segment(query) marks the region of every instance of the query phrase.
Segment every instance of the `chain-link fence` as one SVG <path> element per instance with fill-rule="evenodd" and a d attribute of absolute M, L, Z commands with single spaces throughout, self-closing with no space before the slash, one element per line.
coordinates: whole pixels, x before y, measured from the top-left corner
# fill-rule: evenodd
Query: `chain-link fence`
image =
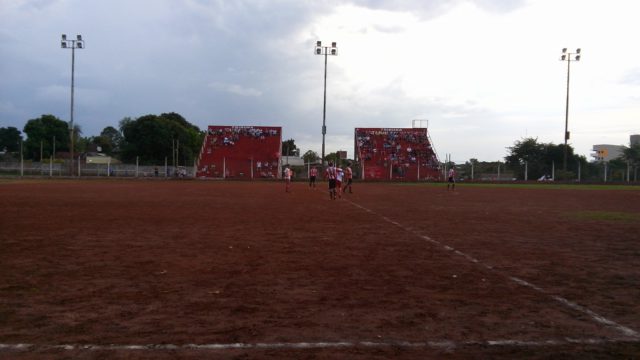
<path fill-rule="evenodd" d="M 118 163 L 116 164 L 88 164 L 81 162 L 75 161 L 73 165 L 67 160 L 60 160 L 54 161 L 52 160 L 48 162 L 24 161 L 8 161 L 0 162 L 0 175 L 7 176 L 68 177 L 165 177 L 163 178 L 176 177 L 185 178 L 190 177 L 194 177 L 194 166 L 147 165 L 127 164 Z"/>
<path fill-rule="evenodd" d="M 472 162 L 441 164 L 442 177 L 436 179 L 429 179 L 429 181 L 438 181 L 446 178 L 446 169 L 455 166 L 458 181 L 497 182 L 524 181 L 541 181 L 605 183 L 640 183 L 640 164 L 633 163 L 617 162 L 568 162 L 566 171 L 561 164 L 552 163 L 546 164 L 520 164 L 516 166 L 512 166 L 499 162 Z M 11 159 L 0 161 L 0 176 L 69 177 L 121 177 L 125 178 L 140 177 L 176 178 L 195 178 L 195 166 L 174 166 L 166 164 L 154 165 L 145 165 L 114 163 L 100 164 L 86 163 L 82 161 L 75 161 L 73 165 L 67 160 L 53 160 L 42 162 L 28 160 L 22 161 Z M 294 172 L 294 180 L 308 179 L 309 170 L 312 164 L 306 164 L 302 166 L 290 166 Z M 362 170 L 357 162 L 352 162 L 353 180 L 360 180 Z M 318 179 L 322 178 L 324 169 L 318 164 Z"/>
<path fill-rule="evenodd" d="M 621 161 L 603 162 L 573 162 L 569 161 L 564 169 L 563 163 L 523 163 L 515 166 L 500 162 L 469 162 L 443 165 L 448 167 L 455 166 L 460 180 L 467 181 L 541 181 L 604 183 L 639 183 L 640 164 L 633 164 Z"/>

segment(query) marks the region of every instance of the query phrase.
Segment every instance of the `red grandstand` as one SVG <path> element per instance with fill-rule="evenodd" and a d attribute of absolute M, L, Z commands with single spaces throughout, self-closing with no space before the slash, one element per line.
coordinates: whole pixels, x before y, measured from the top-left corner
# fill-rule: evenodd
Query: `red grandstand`
<path fill-rule="evenodd" d="M 355 154 L 362 167 L 362 180 L 404 180 L 408 181 L 433 180 L 440 179 L 439 162 L 426 128 L 355 128 Z"/>
<path fill-rule="evenodd" d="M 209 126 L 201 150 L 197 167 L 197 177 L 212 178 L 236 178 L 243 179 L 266 178 L 278 178 L 280 173 L 281 137 L 281 127 L 257 126 Z"/>

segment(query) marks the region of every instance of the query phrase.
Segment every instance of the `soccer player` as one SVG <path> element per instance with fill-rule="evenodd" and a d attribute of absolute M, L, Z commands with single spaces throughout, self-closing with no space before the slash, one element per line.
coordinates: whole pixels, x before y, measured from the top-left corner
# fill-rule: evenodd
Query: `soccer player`
<path fill-rule="evenodd" d="M 287 164 L 284 170 L 285 188 L 285 192 L 289 192 L 291 183 L 291 178 L 292 172 L 288 165 Z"/>
<path fill-rule="evenodd" d="M 309 188 L 313 188 L 315 191 L 316 183 L 316 179 L 318 172 L 317 167 L 314 165 L 309 171 Z"/>
<path fill-rule="evenodd" d="M 333 162 L 329 162 L 327 169 L 325 171 L 324 175 L 324 179 L 328 179 L 329 183 L 329 191 L 330 199 L 335 200 L 336 196 L 336 178 L 337 172 Z"/>
<path fill-rule="evenodd" d="M 343 192 L 346 192 L 347 187 L 349 189 L 349 193 L 352 193 L 352 172 L 351 165 L 350 161 L 347 165 L 347 166 L 344 173 L 345 177 L 345 181 L 346 183 L 343 189 Z"/>
<path fill-rule="evenodd" d="M 448 177 L 447 190 L 451 189 L 450 188 L 451 186 L 452 191 L 455 191 L 455 178 L 456 174 L 455 169 L 454 167 L 451 167 L 448 172 Z"/>
<path fill-rule="evenodd" d="M 335 190 L 336 192 L 338 197 L 341 198 L 342 196 L 342 184 L 344 176 L 344 174 L 343 169 L 339 168 L 336 168 L 336 173 Z"/>

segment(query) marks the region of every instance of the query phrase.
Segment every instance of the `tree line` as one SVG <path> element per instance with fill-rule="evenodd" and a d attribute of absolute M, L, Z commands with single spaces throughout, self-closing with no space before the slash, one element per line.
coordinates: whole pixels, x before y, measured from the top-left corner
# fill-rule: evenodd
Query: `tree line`
<path fill-rule="evenodd" d="M 515 141 L 513 146 L 507 147 L 507 154 L 504 158 L 504 162 L 482 162 L 475 159 L 471 159 L 463 164 L 447 164 L 448 167 L 457 166 L 459 176 L 464 179 L 472 179 L 472 172 L 475 180 L 484 177 L 491 177 L 495 178 L 500 171 L 502 180 L 508 175 L 517 180 L 535 180 L 543 178 L 549 178 L 553 175 L 555 180 L 571 181 L 580 179 L 587 181 L 602 181 L 604 177 L 604 162 L 590 161 L 584 156 L 575 154 L 573 148 L 568 144 L 567 149 L 567 169 L 563 169 L 564 157 L 564 144 L 558 144 L 539 142 L 537 138 L 529 137 Z M 623 180 L 628 171 L 632 170 L 634 175 L 630 176 L 632 180 L 637 180 L 637 172 L 640 165 L 640 144 L 631 144 L 623 148 L 623 154 L 618 158 L 606 162 L 608 179 Z"/>
<path fill-rule="evenodd" d="M 82 129 L 77 125 L 72 133 L 68 123 L 52 115 L 45 115 L 27 121 L 22 131 L 14 127 L 0 127 L 0 153 L 14 154 L 22 150 L 24 159 L 38 161 L 52 157 L 69 157 L 71 133 L 74 135 L 75 153 L 84 153 L 98 150 L 123 162 L 132 163 L 138 160 L 141 165 L 153 165 L 162 164 L 167 160 L 178 164 L 191 165 L 199 154 L 205 132 L 189 122 L 179 114 L 172 112 L 158 115 L 148 114 L 135 119 L 126 116 L 120 121 L 117 128 L 110 126 L 105 127 L 98 136 L 82 137 Z M 567 170 L 562 169 L 565 144 L 541 143 L 537 138 L 530 137 L 515 141 L 513 146 L 507 148 L 507 154 L 504 159 L 504 171 L 510 171 L 515 179 L 522 180 L 526 177 L 531 180 L 554 174 L 557 180 L 570 180 L 577 179 L 579 170 L 581 179 L 601 178 L 602 166 L 595 162 L 589 162 L 585 156 L 575 154 L 572 146 L 567 146 Z M 608 162 L 609 170 L 614 177 L 624 173 L 630 166 L 637 170 L 640 165 L 640 144 L 630 144 L 624 147 L 622 156 Z M 476 174 L 495 172 L 502 163 L 498 162 L 481 162 L 476 159 L 471 160 L 457 166 L 462 177 L 471 178 L 472 167 Z M 282 156 L 300 156 L 300 150 L 292 138 L 282 142 Z M 318 161 L 320 157 L 316 152 L 309 150 L 302 155 L 305 163 L 313 163 Z M 326 155 L 324 160 L 337 161 L 338 154 L 334 152 Z M 23 132 L 27 139 L 23 139 Z"/>
<path fill-rule="evenodd" d="M 21 133 L 16 127 L 0 128 L 0 149 L 7 153 L 17 153 L 22 149 L 24 159 L 38 161 L 55 156 L 69 158 L 72 135 L 74 139 L 74 153 L 101 152 L 124 162 L 132 163 L 138 160 L 141 165 L 163 164 L 167 160 L 176 160 L 178 164 L 191 165 L 199 153 L 205 133 L 178 114 L 173 112 L 158 115 L 148 114 L 135 119 L 128 117 L 121 120 L 118 127 L 106 126 L 98 136 L 83 137 L 81 128 L 77 125 L 72 133 L 68 123 L 59 119 L 53 115 L 43 115 L 38 118 L 28 120 Z M 26 140 L 21 136 L 26 134 Z"/>
<path fill-rule="evenodd" d="M 126 117 L 119 121 L 118 128 L 109 125 L 103 129 L 98 136 L 83 137 L 81 128 L 76 125 L 73 132 L 75 153 L 100 152 L 113 157 L 123 162 L 132 163 L 136 161 L 143 165 L 163 164 L 166 158 L 171 163 L 176 155 L 178 164 L 190 165 L 199 154 L 205 135 L 196 125 L 192 124 L 179 114 L 172 112 L 158 115 L 148 114 L 135 119 Z M 16 155 L 21 151 L 25 159 L 35 161 L 47 160 L 51 157 L 66 158 L 70 157 L 71 133 L 68 123 L 52 115 L 48 114 L 27 121 L 22 131 L 14 127 L 0 127 L 0 154 Z M 293 138 L 282 142 L 282 156 L 300 156 L 300 151 Z M 302 155 L 305 162 L 315 162 L 320 159 L 316 152 L 310 150 Z M 330 153 L 326 158 L 337 157 L 336 153 Z"/>

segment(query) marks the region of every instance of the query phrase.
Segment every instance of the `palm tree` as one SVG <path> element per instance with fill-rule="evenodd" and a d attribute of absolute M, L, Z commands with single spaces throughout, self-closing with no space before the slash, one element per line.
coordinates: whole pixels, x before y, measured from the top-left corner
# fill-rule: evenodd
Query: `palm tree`
<path fill-rule="evenodd" d="M 637 175 L 638 165 L 640 165 L 640 144 L 631 144 L 630 146 L 623 149 L 623 154 L 620 159 L 626 160 L 628 164 L 634 168 L 634 181 L 637 181 Z"/>

